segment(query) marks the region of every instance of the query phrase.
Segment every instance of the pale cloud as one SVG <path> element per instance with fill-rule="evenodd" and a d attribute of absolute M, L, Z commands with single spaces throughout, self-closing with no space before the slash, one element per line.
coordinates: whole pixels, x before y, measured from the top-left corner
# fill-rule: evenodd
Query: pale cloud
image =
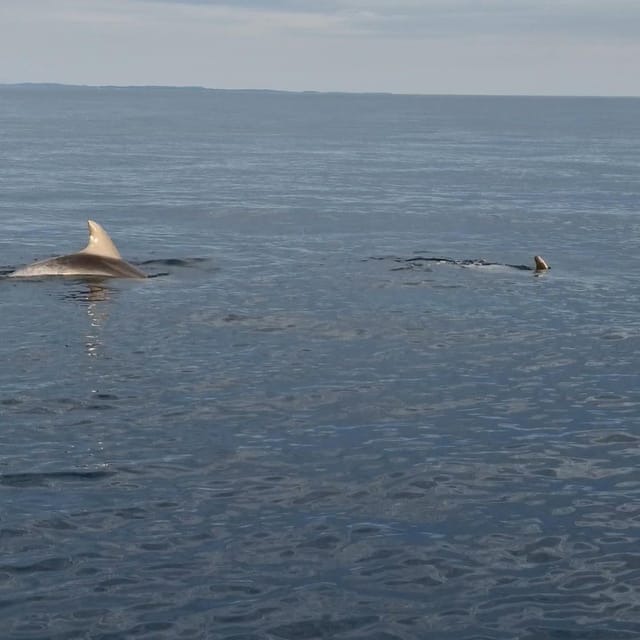
<path fill-rule="evenodd" d="M 174 20 L 181 22 L 198 21 L 231 23 L 260 29 L 317 30 L 327 35 L 350 35 L 358 33 L 404 37 L 448 37 L 466 35 L 500 35 L 520 33 L 543 34 L 561 34 L 565 36 L 637 37 L 640 32 L 640 3 L 636 0 L 562 0 L 327 0 L 319 3 L 306 0 L 56 0 L 25 0 L 10 2 L 0 0 L 0 29 L 5 29 L 12 23 L 49 21 L 55 24 L 140 24 Z"/>
<path fill-rule="evenodd" d="M 640 3 L 635 0 L 610 0 L 606 3 L 584 0 L 431 0 L 413 2 L 409 0 L 385 1 L 342 0 L 341 10 L 348 15 L 350 11 L 354 23 L 367 26 L 377 33 L 400 35 L 407 37 L 451 37 L 469 35 L 547 34 L 575 38 L 588 36 L 609 37 L 637 37 L 640 32 Z"/>
<path fill-rule="evenodd" d="M 353 30 L 381 34 L 403 34 L 411 36 L 447 36 L 473 33 L 477 35 L 488 34 L 494 35 L 508 32 L 546 32 L 578 35 L 583 34 L 610 36 L 637 37 L 640 30 L 640 3 L 636 0 L 609 0 L 605 4 L 600 0 L 327 0 L 319 3 L 307 0 L 132 0 L 143 3 L 161 3 L 177 6 L 196 6 L 202 8 L 225 8 L 249 19 L 250 15 L 280 14 L 290 19 L 292 13 L 331 16 L 333 25 L 349 26 Z"/>

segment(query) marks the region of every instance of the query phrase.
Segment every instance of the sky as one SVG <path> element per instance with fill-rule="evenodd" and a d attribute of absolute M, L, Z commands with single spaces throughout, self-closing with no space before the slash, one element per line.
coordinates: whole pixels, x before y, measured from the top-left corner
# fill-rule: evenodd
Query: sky
<path fill-rule="evenodd" d="M 0 0 L 0 83 L 49 82 L 69 84 L 199 86 L 212 88 L 404 93 L 423 94 L 608 95 L 640 96 L 640 0 Z"/>

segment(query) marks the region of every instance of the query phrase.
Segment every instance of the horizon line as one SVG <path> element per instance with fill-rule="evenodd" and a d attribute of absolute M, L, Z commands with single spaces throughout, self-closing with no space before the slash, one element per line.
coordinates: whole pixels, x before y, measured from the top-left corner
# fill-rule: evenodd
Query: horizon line
<path fill-rule="evenodd" d="M 0 87 L 44 88 L 49 87 L 76 89 L 130 89 L 187 90 L 193 90 L 217 92 L 242 92 L 328 95 L 344 95 L 353 96 L 362 95 L 385 96 L 414 97 L 462 97 L 503 98 L 581 98 L 604 99 L 639 99 L 640 95 L 618 94 L 603 95 L 595 94 L 514 93 L 429 93 L 382 91 L 313 90 L 297 89 L 249 88 L 232 88 L 210 87 L 199 85 L 132 84 L 81 84 L 75 83 L 27 81 L 23 82 L 0 82 Z"/>

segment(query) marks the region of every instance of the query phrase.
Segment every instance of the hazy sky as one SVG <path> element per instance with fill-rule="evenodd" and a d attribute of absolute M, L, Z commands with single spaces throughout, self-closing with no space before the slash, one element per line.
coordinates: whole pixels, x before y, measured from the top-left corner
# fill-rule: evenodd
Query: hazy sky
<path fill-rule="evenodd" d="M 291 90 L 382 91 L 408 93 L 539 94 L 582 95 L 640 95 L 640 0 L 0 0 L 0 82 L 52 82 L 100 85 L 195 85 L 217 88 L 262 88 Z"/>

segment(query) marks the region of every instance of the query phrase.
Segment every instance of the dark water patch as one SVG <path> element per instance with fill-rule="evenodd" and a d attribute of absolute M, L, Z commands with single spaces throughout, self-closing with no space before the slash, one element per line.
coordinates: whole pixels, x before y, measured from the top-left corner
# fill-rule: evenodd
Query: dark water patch
<path fill-rule="evenodd" d="M 378 617 L 374 616 L 357 616 L 335 620 L 327 616 L 327 618 L 312 619 L 283 625 L 270 628 L 268 632 L 280 638 L 287 640 L 312 640 L 318 638 L 322 638 L 333 637 L 337 634 L 343 634 L 349 632 L 359 631 L 373 625 L 378 621 Z"/>
<path fill-rule="evenodd" d="M 60 281 L 64 287 L 59 293 L 59 297 L 64 300 L 72 300 L 87 304 L 108 302 L 119 293 L 116 286 L 110 283 L 113 281 L 104 278 L 74 277 L 61 278 Z M 50 282 L 51 278 L 46 281 Z"/>
<path fill-rule="evenodd" d="M 306 541 L 300 545 L 300 548 L 313 548 L 321 550 L 328 550 L 336 548 L 342 543 L 342 538 L 329 534 L 321 534 L 311 540 Z"/>
<path fill-rule="evenodd" d="M 251 320 L 250 316 L 234 313 L 225 315 L 222 321 L 226 323 L 241 322 L 245 322 Z"/>
<path fill-rule="evenodd" d="M 522 640 L 601 640 L 605 638 L 608 640 L 630 640 L 637 637 L 640 632 L 640 625 L 634 625 L 636 630 L 617 630 L 608 625 L 604 626 L 597 626 L 594 628 L 591 624 L 589 629 L 575 629 L 571 627 L 545 627 L 537 626 L 527 627 L 524 631 L 524 635 L 521 636 Z"/>
<path fill-rule="evenodd" d="M 323 489 L 319 490 L 314 490 L 310 492 L 303 496 L 298 497 L 294 500 L 294 504 L 306 504 L 313 503 L 319 501 L 324 501 L 325 499 L 333 497 L 338 495 L 339 491 L 332 489 Z"/>
<path fill-rule="evenodd" d="M 257 596 L 264 592 L 264 588 L 249 584 L 217 584 L 209 587 L 210 591 L 215 593 L 222 597 L 236 598 L 238 595 L 251 596 Z"/>
<path fill-rule="evenodd" d="M 637 332 L 628 330 L 620 329 L 608 329 L 603 333 L 599 336 L 602 340 L 613 341 L 621 341 L 637 337 Z"/>
<path fill-rule="evenodd" d="M 7 398 L 0 401 L 0 404 L 11 407 L 14 406 L 19 406 L 23 402 L 21 399 L 17 398 Z"/>
<path fill-rule="evenodd" d="M 98 593 L 107 592 L 111 593 L 118 588 L 138 585 L 141 581 L 138 579 L 123 577 L 115 577 L 113 578 L 103 579 L 92 588 Z"/>
<path fill-rule="evenodd" d="M 0 540 L 3 538 L 13 538 L 28 535 L 27 529 L 7 528 L 2 528 L 0 531 Z"/>
<path fill-rule="evenodd" d="M 207 312 L 197 312 L 192 317 L 192 321 L 211 327 L 242 327 L 256 333 L 274 333 L 288 331 L 295 329 L 309 329 L 311 323 L 310 319 L 302 314 L 273 314 L 252 316 L 252 315 L 234 312 L 223 314 Z M 238 347 L 249 346 L 245 343 L 233 343 Z M 318 329 L 315 335 L 321 335 L 322 330 Z M 333 332 L 338 330 L 332 327 Z"/>
<path fill-rule="evenodd" d="M 195 268 L 203 264 L 212 262 L 211 258 L 170 258 L 166 259 L 153 259 L 134 263 L 138 266 L 160 266 L 186 268 Z"/>
<path fill-rule="evenodd" d="M 41 572 L 54 572 L 67 570 L 71 567 L 72 561 L 68 558 L 53 557 L 44 559 L 31 563 L 22 565 L 14 564 L 6 564 L 0 565 L 0 571 L 4 571 L 9 573 L 22 574 L 29 574 Z"/>
<path fill-rule="evenodd" d="M 44 601 L 48 598 L 43 595 L 33 595 L 31 596 L 26 596 L 22 598 L 4 598 L 0 597 L 0 610 L 5 609 L 29 606 Z M 0 631 L 2 628 L 1 623 L 0 625 Z"/>
<path fill-rule="evenodd" d="M 50 415 L 65 416 L 65 420 L 72 420 L 64 426 L 84 426 L 91 424 L 91 419 L 76 419 L 73 415 L 81 412 L 104 411 L 111 411 L 117 409 L 129 401 L 129 397 L 125 394 L 102 393 L 95 389 L 89 389 L 87 397 L 52 397 L 44 399 L 39 397 L 37 393 L 21 394 L 17 397 L 10 398 L 0 401 L 0 405 L 6 406 L 6 411 L 16 415 Z M 68 392 L 68 389 L 60 389 Z"/>
<path fill-rule="evenodd" d="M 598 406 L 604 407 L 609 406 L 623 406 L 627 407 L 630 406 L 634 407 L 640 403 L 640 397 L 636 400 L 632 400 L 628 397 L 612 392 L 602 393 L 585 398 L 584 402 Z"/>
<path fill-rule="evenodd" d="M 242 609 L 249 609 L 241 612 L 216 615 L 212 618 L 216 623 L 225 624 L 239 624 L 258 621 L 263 619 L 270 614 L 279 610 L 279 608 L 273 607 L 264 607 L 246 606 Z M 240 609 L 236 604 L 234 607 Z"/>
<path fill-rule="evenodd" d="M 78 528 L 73 518 L 66 516 L 67 517 L 59 516 L 54 516 L 42 521 L 34 523 L 34 529 L 48 529 L 57 532 L 74 531 Z"/>
<path fill-rule="evenodd" d="M 618 432 L 614 433 L 606 434 L 605 435 L 595 438 L 595 442 L 606 444 L 615 444 L 636 443 L 640 441 L 640 437 L 629 433 L 623 432 Z"/>
<path fill-rule="evenodd" d="M 31 487 L 46 486 L 61 482 L 74 482 L 97 481 L 114 476 L 116 472 L 105 470 L 96 470 L 94 471 L 69 471 L 47 472 L 33 472 L 2 474 L 0 476 L 0 484 L 6 486 L 27 488 Z"/>

